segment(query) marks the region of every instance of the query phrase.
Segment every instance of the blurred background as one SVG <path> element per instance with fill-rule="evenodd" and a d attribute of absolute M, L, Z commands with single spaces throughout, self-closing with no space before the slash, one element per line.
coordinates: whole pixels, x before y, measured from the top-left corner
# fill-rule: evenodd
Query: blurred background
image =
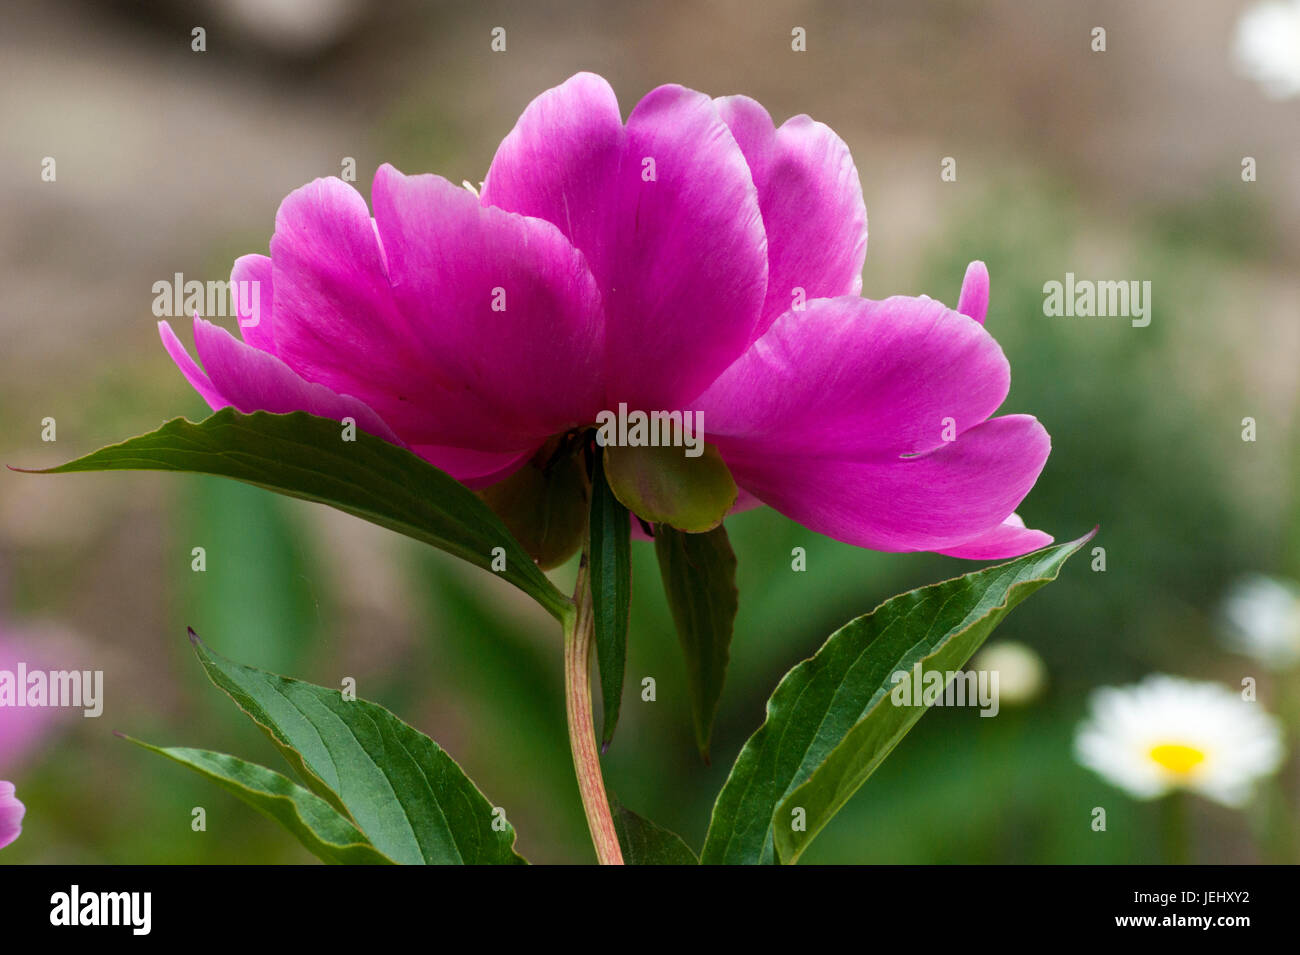
<path fill-rule="evenodd" d="M 154 323 L 152 283 L 174 276 L 221 281 L 239 253 L 265 252 L 281 197 L 353 157 L 363 195 L 379 163 L 476 182 L 528 100 L 582 68 L 608 77 L 626 112 L 648 89 L 665 82 L 759 98 L 778 122 L 804 111 L 836 128 L 856 158 L 871 222 L 864 295 L 928 294 L 954 305 L 966 262 L 984 258 L 993 278 L 988 326 L 1010 357 L 1014 382 L 1005 411 L 1035 413 L 1053 434 L 1053 456 L 1020 514 L 1064 541 L 1100 524 L 1107 569 L 1095 572 L 1086 553 L 1006 620 L 992 640 L 1027 644 L 1044 663 L 1047 684 L 1034 700 L 988 720 L 970 708 L 931 711 L 807 853 L 811 862 L 1160 862 L 1156 805 L 1134 801 L 1073 761 L 1070 742 L 1092 689 L 1162 671 L 1236 686 L 1255 677 L 1262 705 L 1287 719 L 1288 747 L 1300 729 L 1300 675 L 1225 647 L 1222 601 L 1244 574 L 1300 579 L 1300 275 L 1300 102 L 1245 75 L 1235 52 L 1236 20 L 1250 4 L 1228 0 L 1117 2 L 865 2 L 449 3 L 283 0 L 177 3 L 8 0 L 0 17 L 0 287 L 0 463 L 49 466 L 205 407 L 163 352 Z M 183 635 L 190 625 L 222 654 L 332 687 L 344 678 L 440 742 L 517 827 L 519 851 L 535 863 L 592 861 L 564 734 L 560 638 L 550 619 L 505 583 L 349 516 L 216 479 L 143 473 L 49 477 L 0 472 L 0 647 L 14 659 L 105 671 L 104 716 L 57 715 L 0 752 L 0 772 L 29 807 L 24 832 L 0 863 L 302 862 L 312 859 L 273 823 L 207 782 L 113 737 L 115 729 L 155 743 L 225 750 L 287 772 L 268 742 L 201 673 Z M 682 664 L 649 545 L 636 546 L 633 621 L 622 723 L 606 759 L 607 782 L 625 804 L 701 845 L 713 797 L 781 675 L 841 625 L 895 592 L 974 569 L 952 558 L 858 552 L 760 509 L 727 522 L 740 562 L 741 609 L 709 768 L 692 743 Z M 1300 771 L 1293 756 L 1247 812 L 1190 802 L 1197 862 L 1295 861 Z M 1071 271 L 1081 278 L 1151 280 L 1152 322 L 1045 317 L 1042 285 Z M 644 675 L 657 678 L 656 703 L 634 692 Z M 1108 809 L 1108 832 L 1091 831 L 1092 807 Z M 207 809 L 207 832 L 190 831 L 193 806 Z M 792 547 L 807 549 L 807 572 L 791 572 Z M 957 181 L 940 180 L 942 157 L 956 158 Z M 807 29 L 807 52 L 791 51 L 793 27 Z M 491 30 L 506 28 L 507 51 L 491 52 Z M 206 548 L 207 571 L 190 570 L 194 546 Z M 1258 181 L 1242 181 L 1243 156 L 1256 159 Z M 43 157 L 56 158 L 57 180 L 42 181 Z M 1095 26 L 1106 28 L 1107 51 L 1091 50 Z M 193 27 L 206 29 L 206 52 L 191 49 Z M 57 420 L 57 441 L 41 440 L 45 417 Z M 1257 441 L 1242 441 L 1243 418 L 1256 420 Z"/>

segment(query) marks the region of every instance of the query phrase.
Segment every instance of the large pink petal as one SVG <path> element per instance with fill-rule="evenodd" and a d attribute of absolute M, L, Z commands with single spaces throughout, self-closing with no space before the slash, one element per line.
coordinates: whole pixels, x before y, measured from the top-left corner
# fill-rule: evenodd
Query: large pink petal
<path fill-rule="evenodd" d="M 632 407 L 668 409 L 695 397 L 756 339 L 767 282 L 766 239 L 754 186 L 742 153 L 708 97 L 680 87 L 660 87 L 643 98 L 628 118 L 627 159 L 622 170 L 620 219 L 612 237 L 617 258 L 607 298 L 611 400 L 626 393 Z M 646 159 L 654 160 L 655 181 L 643 181 Z"/>
<path fill-rule="evenodd" d="M 1032 487 L 1048 456 L 1051 439 L 1032 416 L 1012 415 L 989 420 L 965 431 L 957 440 L 922 455 L 905 458 L 871 456 L 864 458 L 836 457 L 831 447 L 822 455 L 799 453 L 776 455 L 757 453 L 747 442 L 718 441 L 719 446 L 738 483 L 766 503 L 813 530 L 854 545 L 883 551 L 950 550 L 1002 525 Z"/>
<path fill-rule="evenodd" d="M 208 373 L 197 367 L 166 322 L 160 322 L 160 331 L 167 349 L 182 371 L 214 410 L 231 405 L 246 413 L 258 410 L 280 413 L 302 411 L 338 420 L 352 416 L 360 429 L 396 444 L 404 443 L 370 407 L 354 397 L 337 394 L 324 386 L 305 381 L 281 360 L 235 339 L 226 330 L 195 317 L 195 345 Z M 418 444 L 409 447 L 416 454 L 470 486 L 479 487 L 503 478 L 529 458 L 534 449 L 504 453 L 482 452 L 438 445 Z"/>
<path fill-rule="evenodd" d="M 390 281 L 397 306 L 421 331 L 426 376 L 447 384 L 447 392 L 436 405 L 441 443 L 495 451 L 534 448 L 549 436 L 591 421 L 604 405 L 602 299 L 584 258 L 551 222 L 483 206 L 471 192 L 434 175 L 405 176 L 386 164 L 376 174 L 373 191 L 376 224 L 386 253 Z M 491 418 L 491 434 L 483 435 L 480 422 L 484 416 Z"/>
<path fill-rule="evenodd" d="M 275 354 L 273 314 L 273 266 L 270 258 L 262 255 L 251 254 L 242 256 L 236 260 L 232 269 L 231 281 L 241 335 L 244 341 L 254 347 L 271 354 Z"/>
<path fill-rule="evenodd" d="M 455 477 L 468 486 L 475 489 L 486 487 L 507 477 L 533 456 L 537 452 L 535 448 L 519 452 L 484 452 L 452 447 L 432 445 L 413 445 L 411 450 L 435 466 Z"/>
<path fill-rule="evenodd" d="M 483 202 L 553 222 L 585 253 L 605 300 L 607 405 L 623 401 L 642 409 L 672 409 L 692 400 L 753 341 L 757 334 L 767 285 L 767 250 L 757 193 L 745 159 L 713 102 L 702 94 L 672 85 L 650 92 L 631 113 L 625 127 L 617 126 L 617 103 L 601 78 L 581 73 L 533 102 L 498 150 L 484 185 Z"/>
<path fill-rule="evenodd" d="M 1055 538 L 1043 531 L 1026 528 L 1022 518 L 1013 513 L 1003 523 L 984 533 L 959 545 L 944 548 L 938 552 L 949 556 L 977 560 L 992 560 L 1018 556 L 1051 544 Z"/>
<path fill-rule="evenodd" d="M 610 233 L 618 224 L 612 197 L 616 194 L 626 137 L 615 93 L 604 79 L 592 73 L 580 73 L 533 99 L 499 147 L 483 184 L 483 203 L 553 222 L 587 257 L 599 281 L 606 284 L 612 264 L 604 253 Z"/>
<path fill-rule="evenodd" d="M 790 118 L 778 130 L 761 104 L 743 95 L 716 99 L 720 115 L 736 139 L 748 163 L 756 187 L 768 244 L 769 278 L 761 331 L 791 307 L 797 296 L 803 300 L 861 293 L 861 273 L 867 249 L 867 216 L 858 173 L 846 144 L 827 126 L 803 115 Z"/>
<path fill-rule="evenodd" d="M 20 707 L 6 706 L 0 709 L 0 770 L 14 769 L 43 748 L 43 743 L 55 726 L 69 711 L 52 707 Z M 28 637 L 0 631 L 0 671 L 16 672 L 19 663 L 24 661 L 29 671 L 48 668 L 51 662 L 43 645 Z"/>
<path fill-rule="evenodd" d="M 363 402 L 353 397 L 338 394 L 324 386 L 306 381 L 279 359 L 238 340 L 223 328 L 195 316 L 194 320 L 195 349 L 205 368 L 202 372 L 184 350 L 167 322 L 160 322 L 159 327 L 164 343 L 182 371 L 214 410 L 230 405 L 247 414 L 260 410 L 278 414 L 300 411 L 339 420 L 352 416 L 360 429 L 399 445 L 401 441 L 377 414 Z"/>
<path fill-rule="evenodd" d="M 305 379 L 341 394 L 350 394 L 369 405 L 407 444 L 447 443 L 440 406 L 450 388 L 431 373 L 428 351 L 418 325 L 399 310 L 393 298 L 383 254 L 366 203 L 355 189 L 337 179 L 319 179 L 291 193 L 281 204 L 271 244 L 275 353 Z M 487 432 L 494 422 L 485 414 L 476 422 Z"/>
<path fill-rule="evenodd" d="M 980 325 L 928 298 L 893 297 L 880 302 L 848 296 L 811 302 L 804 312 L 788 311 L 693 404 L 702 411 L 705 433 L 745 442 L 747 455 L 805 455 L 861 458 L 868 455 L 883 462 L 931 450 L 988 418 L 1004 400 L 1009 387 L 1009 366 L 998 344 Z"/>
<path fill-rule="evenodd" d="M 22 821 L 25 814 L 25 805 L 16 798 L 14 784 L 7 781 L 0 781 L 0 848 L 4 848 L 17 839 L 22 830 Z"/>
<path fill-rule="evenodd" d="M 938 550 L 968 544 L 1002 524 L 1033 486 L 1051 445 L 1039 422 L 1025 415 L 989 419 L 1008 393 L 1010 371 L 1001 350 L 981 325 L 931 299 L 898 297 L 879 302 L 846 296 L 812 302 L 805 312 L 788 312 L 697 401 L 707 437 L 718 446 L 739 485 L 772 507 L 815 530 L 856 545 L 891 551 Z M 1035 544 L 1038 538 L 1011 534 L 1003 544 Z"/>

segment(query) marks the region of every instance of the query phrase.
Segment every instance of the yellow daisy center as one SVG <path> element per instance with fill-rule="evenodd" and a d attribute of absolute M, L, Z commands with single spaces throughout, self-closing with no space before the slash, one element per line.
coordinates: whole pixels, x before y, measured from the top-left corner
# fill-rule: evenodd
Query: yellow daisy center
<path fill-rule="evenodd" d="M 1164 743 L 1151 747 L 1148 756 L 1164 769 L 1177 776 L 1186 776 L 1207 758 L 1205 752 L 1197 748 L 1179 743 Z"/>

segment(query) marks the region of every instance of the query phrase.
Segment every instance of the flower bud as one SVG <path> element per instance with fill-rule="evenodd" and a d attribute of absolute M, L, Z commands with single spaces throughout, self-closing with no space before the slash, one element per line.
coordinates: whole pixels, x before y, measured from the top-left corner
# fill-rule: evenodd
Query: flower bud
<path fill-rule="evenodd" d="M 702 533 L 717 527 L 737 500 L 737 487 L 729 470 L 715 447 L 705 444 L 703 453 L 696 457 L 688 457 L 679 446 L 617 446 L 605 448 L 604 464 L 606 477 L 613 492 L 620 502 L 637 516 L 649 523 L 664 523 L 687 533 Z"/>
<path fill-rule="evenodd" d="M 544 571 L 564 564 L 581 546 L 587 523 L 589 485 L 579 448 L 554 455 L 553 443 L 549 443 L 533 459 L 506 479 L 482 490 L 479 495 Z"/>

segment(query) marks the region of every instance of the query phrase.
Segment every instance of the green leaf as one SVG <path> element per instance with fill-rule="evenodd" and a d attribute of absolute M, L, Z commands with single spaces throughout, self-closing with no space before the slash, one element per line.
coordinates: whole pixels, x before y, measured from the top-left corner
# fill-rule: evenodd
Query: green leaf
<path fill-rule="evenodd" d="M 699 860 L 687 844 L 676 834 L 616 803 L 612 808 L 612 818 L 626 865 L 699 865 Z"/>
<path fill-rule="evenodd" d="M 1009 562 L 896 596 L 836 631 L 814 655 L 789 671 L 768 701 L 765 722 L 744 745 L 715 804 L 702 856 L 704 863 L 792 863 L 922 716 L 926 707 L 894 705 L 890 697 L 895 672 L 909 673 L 918 662 L 923 671 L 958 671 L 1011 609 L 1057 575 L 1066 560 L 1094 535 L 1095 531 L 1075 541 L 1049 547 Z M 792 825 L 795 810 L 803 809 L 805 829 L 795 832 Z"/>
<path fill-rule="evenodd" d="M 612 492 L 604 476 L 602 451 L 598 448 L 595 456 L 590 517 L 590 566 L 595 640 L 603 703 L 602 743 L 607 746 L 614 733 L 619 716 L 625 673 L 631 589 L 630 514 Z"/>
<path fill-rule="evenodd" d="M 378 705 L 360 699 L 346 700 L 340 691 L 286 678 L 227 660 L 208 649 L 191 631 L 195 652 L 212 681 L 235 701 L 267 734 L 312 791 L 349 817 L 375 848 L 400 864 L 517 864 L 525 861 L 514 852 L 515 830 L 436 743 Z"/>
<path fill-rule="evenodd" d="M 310 851 L 324 862 L 335 864 L 392 864 L 392 860 L 376 850 L 354 825 L 322 799 L 286 777 L 267 768 L 222 753 L 182 747 L 162 748 L 123 735 L 127 741 L 166 757 L 214 781 L 246 803 L 279 823 Z"/>
<path fill-rule="evenodd" d="M 561 621 L 572 604 L 550 582 L 492 512 L 471 490 L 409 451 L 360 431 L 345 442 L 340 422 L 299 412 L 280 416 L 259 411 L 248 416 L 228 407 L 195 424 L 183 418 L 172 419 L 159 429 L 37 473 L 63 473 L 114 470 L 156 470 L 204 473 L 231 478 L 293 497 L 323 503 L 441 549 L 488 570 L 496 547 L 504 549 L 506 569 L 498 574 L 528 594 Z"/>
<path fill-rule="evenodd" d="M 184 560 L 183 571 L 176 575 L 182 591 L 185 622 L 207 632 L 230 634 L 222 644 L 234 658 L 277 672 L 295 673 L 321 648 L 321 619 L 330 620 L 332 593 L 322 582 L 313 547 L 304 538 L 294 501 L 245 484 L 208 475 L 196 475 L 183 483 L 178 525 L 170 538 L 175 560 Z M 191 573 L 192 545 L 202 545 L 205 552 L 204 573 Z M 224 707 L 226 702 L 212 697 L 209 705 Z"/>
<path fill-rule="evenodd" d="M 738 603 L 738 592 L 735 584 L 736 560 L 724 527 L 720 526 L 706 533 L 692 534 L 661 524 L 655 527 L 655 549 L 668 602 L 685 659 L 696 741 L 702 756 L 708 762 L 711 733 L 723 686 Z"/>

